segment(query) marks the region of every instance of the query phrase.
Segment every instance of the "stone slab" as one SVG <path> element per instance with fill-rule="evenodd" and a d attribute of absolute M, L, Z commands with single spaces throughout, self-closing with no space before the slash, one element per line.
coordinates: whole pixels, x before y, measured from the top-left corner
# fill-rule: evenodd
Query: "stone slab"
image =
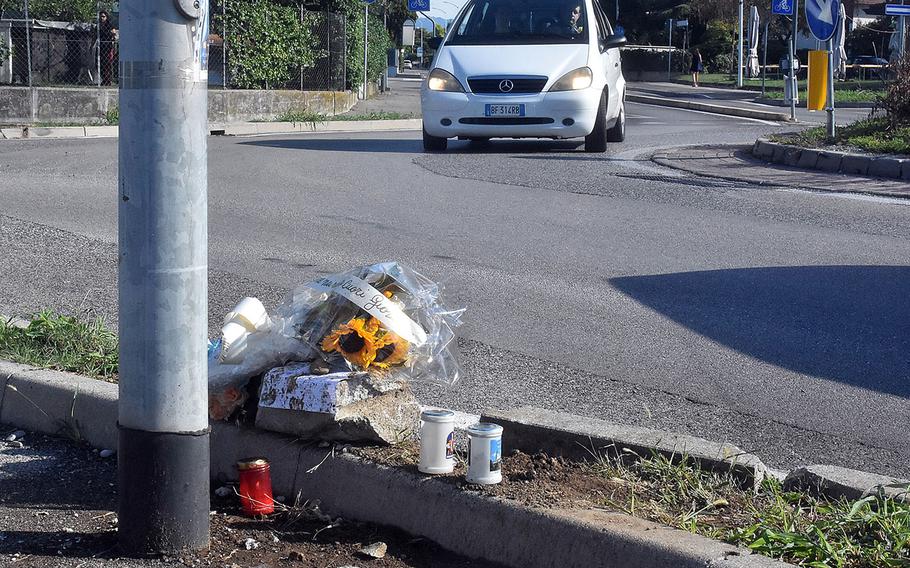
<path fill-rule="evenodd" d="M 795 165 L 800 168 L 815 169 L 817 164 L 819 155 L 817 151 L 808 148 L 802 150 L 800 154 L 799 159 Z"/>
<path fill-rule="evenodd" d="M 840 171 L 842 158 L 842 154 L 835 152 L 822 151 L 818 153 L 818 159 L 816 165 L 816 169 L 826 172 L 835 173 Z"/>
<path fill-rule="evenodd" d="M 901 174 L 902 160 L 898 158 L 878 157 L 871 160 L 869 164 L 867 174 L 873 176 L 889 178 L 900 178 Z"/>
<path fill-rule="evenodd" d="M 650 456 L 655 452 L 675 459 L 685 455 L 697 461 L 703 468 L 716 471 L 731 472 L 745 483 L 758 486 L 767 474 L 767 468 L 759 458 L 729 443 L 720 443 L 666 431 L 620 424 L 533 407 L 526 406 L 512 410 L 490 410 L 482 413 L 482 420 L 503 425 L 503 451 L 507 453 L 516 449 L 532 454 L 539 452 L 579 460 L 590 460 L 598 456 L 628 456 L 630 451 L 639 456 Z"/>

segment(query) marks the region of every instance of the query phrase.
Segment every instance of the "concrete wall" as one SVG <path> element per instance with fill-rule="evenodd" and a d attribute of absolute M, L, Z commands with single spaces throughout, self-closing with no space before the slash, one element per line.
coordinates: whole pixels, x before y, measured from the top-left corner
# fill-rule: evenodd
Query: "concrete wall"
<path fill-rule="evenodd" d="M 117 107 L 118 93 L 117 88 L 35 88 L 0 86 L 0 124 L 67 123 L 97 123 L 102 121 L 108 111 Z M 290 110 L 312 112 L 327 115 L 339 114 L 349 111 L 357 101 L 356 93 L 347 92 L 323 92 L 263 90 L 209 90 L 209 121 L 213 123 L 224 123 L 271 119 Z"/>

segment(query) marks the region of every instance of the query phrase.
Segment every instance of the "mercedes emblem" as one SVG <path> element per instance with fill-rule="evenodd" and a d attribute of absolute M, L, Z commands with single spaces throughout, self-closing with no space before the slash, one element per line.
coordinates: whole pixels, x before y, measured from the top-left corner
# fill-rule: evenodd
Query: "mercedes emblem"
<path fill-rule="evenodd" d="M 499 82 L 499 90 L 504 93 L 511 92 L 514 88 L 514 83 L 510 80 L 506 79 Z"/>

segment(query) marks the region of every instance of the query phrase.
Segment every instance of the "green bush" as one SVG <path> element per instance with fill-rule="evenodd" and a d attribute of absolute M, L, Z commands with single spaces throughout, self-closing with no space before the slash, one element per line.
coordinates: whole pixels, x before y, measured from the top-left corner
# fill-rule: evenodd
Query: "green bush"
<path fill-rule="evenodd" d="M 887 116 L 890 130 L 894 130 L 910 126 L 910 55 L 905 55 L 893 65 L 893 72 L 894 78 L 888 86 L 886 92 L 879 102 L 880 107 L 884 110 Z"/>
<path fill-rule="evenodd" d="M 360 87 L 363 81 L 363 26 L 364 16 L 362 6 L 357 13 L 347 15 L 347 79 L 348 85 L 352 90 Z M 391 38 L 382 23 L 382 18 L 371 14 L 369 20 L 368 43 L 368 80 L 373 81 L 380 77 L 387 66 L 387 50 L 393 46 Z"/>
<path fill-rule="evenodd" d="M 667 52 L 643 48 L 624 48 L 621 52 L 621 56 L 624 73 L 633 74 L 637 72 L 664 72 L 668 71 L 667 62 Z M 688 72 L 691 62 L 691 54 L 683 50 L 677 49 L 672 52 L 671 70 L 675 73 Z"/>
<path fill-rule="evenodd" d="M 318 39 L 310 31 L 316 16 L 308 13 L 301 22 L 299 9 L 295 6 L 283 5 L 271 0 L 231 0 L 227 5 L 227 14 L 215 14 L 216 28 L 222 29 L 226 26 L 230 34 L 230 40 L 227 44 L 230 86 L 241 88 L 281 88 L 300 73 L 300 68 L 313 65 L 317 53 Z"/>
<path fill-rule="evenodd" d="M 706 60 L 706 71 L 710 73 L 733 73 L 736 65 L 736 61 L 730 53 L 724 53 L 714 56 L 713 58 Z"/>

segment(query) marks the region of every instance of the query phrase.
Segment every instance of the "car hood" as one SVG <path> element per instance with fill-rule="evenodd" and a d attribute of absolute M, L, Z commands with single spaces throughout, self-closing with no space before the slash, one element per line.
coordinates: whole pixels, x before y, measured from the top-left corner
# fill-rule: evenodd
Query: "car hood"
<path fill-rule="evenodd" d="M 468 77 L 485 76 L 524 75 L 545 76 L 549 77 L 548 86 L 569 71 L 587 65 L 589 45 L 585 44 L 558 45 L 505 45 L 485 46 L 467 45 L 445 46 L 439 52 L 435 66 L 451 72 L 463 83 Z"/>

